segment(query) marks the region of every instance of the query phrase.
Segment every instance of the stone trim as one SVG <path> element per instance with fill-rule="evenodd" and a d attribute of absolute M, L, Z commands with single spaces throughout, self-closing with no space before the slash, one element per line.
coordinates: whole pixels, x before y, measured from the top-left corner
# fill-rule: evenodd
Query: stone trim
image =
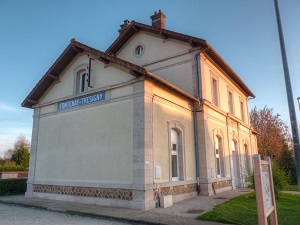
<path fill-rule="evenodd" d="M 196 183 L 192 183 L 194 184 L 180 185 L 167 187 L 163 187 L 155 189 L 153 189 L 153 192 L 154 200 L 159 199 L 159 193 L 160 195 L 161 196 L 171 195 L 173 196 L 185 194 L 190 193 L 197 192 L 197 185 Z"/>
<path fill-rule="evenodd" d="M 132 190 L 130 189 L 124 189 L 102 188 L 89 187 L 69 186 L 47 185 L 34 184 L 33 187 L 33 192 L 47 193 L 52 194 L 70 195 L 79 196 L 89 197 L 100 198 L 115 199 L 122 200 L 131 200 L 133 199 L 132 194 Z"/>

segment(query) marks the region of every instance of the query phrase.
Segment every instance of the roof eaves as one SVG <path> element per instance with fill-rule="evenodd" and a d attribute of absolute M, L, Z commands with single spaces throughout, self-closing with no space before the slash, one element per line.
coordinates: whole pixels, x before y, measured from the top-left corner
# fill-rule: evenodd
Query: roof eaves
<path fill-rule="evenodd" d="M 207 48 L 202 51 L 205 55 L 206 52 L 212 59 L 216 61 L 219 65 L 229 76 L 234 82 L 242 88 L 242 89 L 247 95 L 252 97 L 255 98 L 255 96 L 251 90 L 248 87 L 235 72 L 225 61 L 213 48 L 209 43 L 207 43 L 206 42 Z"/>
<path fill-rule="evenodd" d="M 193 101 L 194 102 L 199 102 L 199 99 L 189 94 L 176 86 L 172 84 L 160 77 L 148 71 L 147 70 L 146 75 L 145 73 L 146 77 L 152 78 L 152 79 L 157 81 L 167 87 L 178 93 L 188 99 Z"/>
<path fill-rule="evenodd" d="M 140 30 L 157 34 L 165 38 L 171 38 L 185 42 L 187 42 L 194 47 L 198 46 L 202 48 L 202 52 L 206 52 L 210 57 L 216 61 L 219 65 L 229 76 L 235 83 L 239 85 L 244 92 L 249 96 L 255 98 L 255 96 L 252 92 L 247 86 L 239 77 L 234 71 L 223 59 L 213 48 L 206 40 L 176 32 L 156 27 L 151 26 L 133 21 L 132 21 L 130 25 L 112 44 L 106 51 L 107 54 L 115 55 L 125 43 L 129 40 L 132 35 Z"/>
<path fill-rule="evenodd" d="M 67 47 L 60 56 L 39 81 L 32 90 L 21 104 L 23 107 L 32 108 L 33 105 L 37 104 L 39 99 L 45 92 L 54 82 L 58 80 L 61 73 L 66 67 L 74 58 L 78 53 L 85 51 L 96 56 L 101 61 L 110 62 L 115 63 L 129 69 L 130 73 L 135 76 L 143 75 L 146 73 L 146 69 L 144 68 L 129 62 L 103 52 L 76 41 L 74 38 L 71 42 Z"/>

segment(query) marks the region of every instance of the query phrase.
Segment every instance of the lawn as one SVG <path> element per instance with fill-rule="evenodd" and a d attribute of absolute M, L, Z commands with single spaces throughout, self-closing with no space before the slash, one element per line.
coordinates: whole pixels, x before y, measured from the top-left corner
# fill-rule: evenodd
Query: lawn
<path fill-rule="evenodd" d="M 250 193 L 233 199 L 215 207 L 213 210 L 197 218 L 197 219 L 202 220 L 206 220 L 227 223 L 242 225 L 258 225 L 256 202 L 254 193 Z M 276 201 L 277 212 L 278 218 L 278 224 L 283 225 L 300 225 L 300 195 L 290 194 L 286 193 L 282 193 L 279 200 Z"/>
<path fill-rule="evenodd" d="M 285 188 L 286 191 L 299 191 L 298 186 L 299 185 L 287 185 Z"/>

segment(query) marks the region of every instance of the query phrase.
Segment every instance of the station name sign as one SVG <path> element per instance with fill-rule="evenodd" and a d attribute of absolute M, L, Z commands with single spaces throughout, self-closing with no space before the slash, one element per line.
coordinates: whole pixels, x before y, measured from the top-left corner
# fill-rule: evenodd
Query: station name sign
<path fill-rule="evenodd" d="M 57 110 L 59 111 L 77 107 L 86 105 L 105 100 L 105 92 L 99 92 L 101 93 L 91 94 L 86 96 L 80 97 L 70 100 L 59 102 L 58 105 Z"/>

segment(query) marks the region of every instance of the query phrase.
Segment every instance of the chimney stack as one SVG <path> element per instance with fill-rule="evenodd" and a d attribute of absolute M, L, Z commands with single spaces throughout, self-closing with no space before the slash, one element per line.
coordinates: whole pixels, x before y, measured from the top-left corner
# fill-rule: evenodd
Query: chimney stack
<path fill-rule="evenodd" d="M 129 20 L 124 20 L 124 23 L 119 26 L 121 27 L 118 31 L 120 36 L 127 28 L 128 27 L 129 27 L 131 23 L 130 22 Z"/>
<path fill-rule="evenodd" d="M 165 19 L 166 17 L 164 13 L 160 10 L 159 11 L 154 13 L 155 14 L 150 17 L 152 21 L 152 26 L 155 27 L 165 29 Z"/>

